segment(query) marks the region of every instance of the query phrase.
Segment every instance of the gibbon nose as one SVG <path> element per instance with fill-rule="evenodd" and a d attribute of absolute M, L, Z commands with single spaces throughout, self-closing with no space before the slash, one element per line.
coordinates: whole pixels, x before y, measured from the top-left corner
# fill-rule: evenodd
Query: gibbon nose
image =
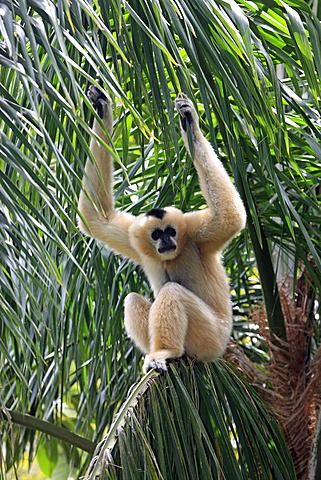
<path fill-rule="evenodd" d="M 166 233 L 162 234 L 161 243 L 158 249 L 159 254 L 160 253 L 164 253 L 170 251 L 174 251 L 176 250 L 176 246 L 172 239 L 170 235 Z"/>

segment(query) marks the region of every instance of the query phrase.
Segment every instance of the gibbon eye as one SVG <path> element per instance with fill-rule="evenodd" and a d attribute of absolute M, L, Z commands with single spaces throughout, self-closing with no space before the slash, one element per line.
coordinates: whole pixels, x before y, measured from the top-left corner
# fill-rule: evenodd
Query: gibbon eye
<path fill-rule="evenodd" d="M 164 232 L 160 229 L 155 229 L 151 234 L 151 238 L 155 241 L 159 240 L 159 239 L 163 233 Z"/>
<path fill-rule="evenodd" d="M 165 233 L 167 234 L 171 236 L 171 237 L 175 237 L 176 233 L 176 230 L 172 227 L 168 226 L 167 228 L 166 226 Z"/>

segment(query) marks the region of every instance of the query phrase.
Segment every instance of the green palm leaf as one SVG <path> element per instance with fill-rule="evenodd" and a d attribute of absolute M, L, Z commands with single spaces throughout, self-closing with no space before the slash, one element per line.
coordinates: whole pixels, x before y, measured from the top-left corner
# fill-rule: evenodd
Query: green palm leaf
<path fill-rule="evenodd" d="M 319 19 L 304 0 L 259 2 L 214 0 L 105 1 L 57 2 L 25 0 L 3 0 L 0 9 L 0 400 L 0 406 L 59 424 L 99 442 L 140 370 L 140 356 L 124 336 L 122 304 L 129 290 L 149 294 L 149 288 L 139 269 L 118 259 L 91 240 L 82 238 L 76 226 L 77 204 L 91 129 L 92 111 L 84 93 L 90 84 L 102 85 L 113 95 L 116 123 L 113 137 L 115 162 L 120 166 L 116 173 L 117 206 L 134 214 L 151 207 L 172 204 L 187 211 L 204 206 L 192 163 L 181 146 L 172 100 L 182 90 L 195 100 L 201 119 L 201 124 L 240 189 L 248 210 L 248 230 L 238 237 L 225 252 L 225 264 L 230 275 L 235 319 L 234 337 L 240 341 L 248 355 L 262 366 L 267 360 L 267 345 L 256 333 L 249 314 L 253 305 L 261 305 L 264 297 L 271 330 L 287 335 L 276 280 L 290 273 L 294 284 L 304 264 L 311 287 L 310 298 L 311 346 L 305 356 L 311 360 L 320 342 L 317 299 L 321 289 L 320 212 L 320 83 L 321 33 Z M 13 437 L 5 434 L 6 454 L 3 461 L 8 470 L 27 448 L 32 459 L 38 445 L 46 444 L 43 438 L 21 431 Z M 73 458 L 78 472 L 85 470 L 87 459 L 68 446 L 67 456 Z M 148 458 L 150 468 L 163 468 L 167 456 L 153 458 L 152 449 Z M 209 444 L 198 441 L 203 466 L 208 466 Z M 178 454 L 177 465 L 185 471 L 196 467 Z M 171 380 L 182 396 L 183 392 L 173 369 Z M 137 429 L 142 442 L 150 442 L 147 432 Z M 171 429 L 172 440 L 182 432 Z M 228 441 L 222 451 L 229 455 Z"/>

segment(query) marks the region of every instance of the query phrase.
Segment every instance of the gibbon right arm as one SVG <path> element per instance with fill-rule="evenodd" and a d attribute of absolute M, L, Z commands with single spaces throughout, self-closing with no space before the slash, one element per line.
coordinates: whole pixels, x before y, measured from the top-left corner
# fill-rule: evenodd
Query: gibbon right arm
<path fill-rule="evenodd" d="M 83 182 L 83 189 L 80 195 L 78 207 L 81 217 L 79 220 L 79 227 L 85 233 L 104 243 L 110 248 L 121 255 L 139 263 L 139 258 L 136 251 L 132 247 L 130 243 L 128 231 L 135 217 L 124 212 L 117 212 L 114 207 L 113 186 L 113 160 L 111 154 L 96 138 L 92 138 L 90 146 L 94 161 L 88 158 L 85 166 L 85 170 Z M 106 143 L 108 143 L 108 135 L 111 136 L 113 120 L 111 102 L 108 97 L 95 87 L 91 86 L 88 91 L 88 97 L 102 120 L 103 128 L 97 119 L 94 120 L 93 131 L 99 137 Z"/>

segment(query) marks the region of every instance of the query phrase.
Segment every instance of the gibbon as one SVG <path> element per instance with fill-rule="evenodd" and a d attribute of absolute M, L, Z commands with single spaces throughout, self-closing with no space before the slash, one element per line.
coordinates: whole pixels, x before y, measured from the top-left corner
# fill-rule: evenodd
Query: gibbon
<path fill-rule="evenodd" d="M 82 190 L 79 201 L 79 226 L 82 231 L 104 243 L 112 250 L 140 265 L 148 277 L 155 299 L 153 303 L 137 293 L 129 293 L 125 300 L 124 322 L 127 333 L 141 351 L 146 354 L 143 368 L 144 374 L 152 368 L 161 373 L 167 372 L 167 359 L 177 358 L 184 354 L 202 361 L 212 361 L 223 354 L 231 333 L 232 323 L 231 303 L 227 275 L 221 261 L 221 252 L 231 239 L 245 226 L 246 216 L 244 206 L 238 193 L 222 164 L 200 130 L 198 116 L 191 100 L 184 93 L 175 100 L 180 119 L 181 133 L 186 148 L 189 152 L 189 136 L 193 142 L 193 160 L 207 208 L 186 213 L 174 207 L 155 208 L 136 217 L 128 213 L 115 210 L 113 195 L 113 161 L 110 152 L 94 137 L 91 141 L 91 150 L 95 161 L 87 159 Z M 87 94 L 102 121 L 94 120 L 93 132 L 108 144 L 112 129 L 113 118 L 111 100 L 105 94 L 92 85 Z M 191 135 L 186 132 L 189 124 Z"/>

